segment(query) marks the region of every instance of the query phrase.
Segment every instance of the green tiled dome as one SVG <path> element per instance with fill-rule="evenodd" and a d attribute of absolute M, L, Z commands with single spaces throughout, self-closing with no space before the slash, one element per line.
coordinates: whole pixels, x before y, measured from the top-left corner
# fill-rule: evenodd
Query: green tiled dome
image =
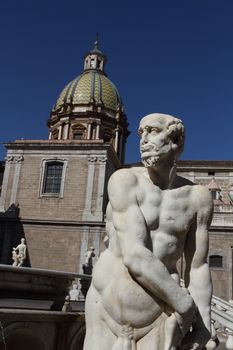
<path fill-rule="evenodd" d="M 121 99 L 116 87 L 105 75 L 97 71 L 84 71 L 82 74 L 69 83 L 67 85 L 62 91 L 57 101 L 55 106 L 55 110 L 59 109 L 63 104 L 64 102 L 68 102 L 72 101 L 74 105 L 86 105 L 92 102 L 98 103 L 102 104 L 106 108 L 116 111 L 119 105 L 122 105 Z"/>

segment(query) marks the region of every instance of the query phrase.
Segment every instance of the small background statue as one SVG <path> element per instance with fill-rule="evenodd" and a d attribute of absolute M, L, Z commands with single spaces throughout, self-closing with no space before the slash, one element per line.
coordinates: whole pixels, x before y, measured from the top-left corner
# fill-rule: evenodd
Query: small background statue
<path fill-rule="evenodd" d="M 87 251 L 86 254 L 85 263 L 82 265 L 83 273 L 87 275 L 92 275 L 93 265 L 93 258 L 95 257 L 95 253 L 94 252 L 95 248 L 94 247 L 90 247 Z M 90 286 L 90 280 L 84 279 L 83 278 L 80 280 L 81 286 L 81 290 L 82 294 L 86 297 L 87 292 Z"/>
<path fill-rule="evenodd" d="M 85 263 L 86 266 L 93 267 L 93 258 L 95 257 L 95 253 L 94 252 L 95 248 L 94 247 L 90 247 L 86 254 L 86 258 Z"/>
<path fill-rule="evenodd" d="M 93 258 L 95 257 L 95 253 L 94 252 L 95 248 L 94 247 L 90 247 L 87 251 L 86 253 L 85 264 L 83 264 L 83 273 L 86 274 L 90 275 L 92 274 L 93 266 Z"/>
<path fill-rule="evenodd" d="M 12 254 L 13 266 L 17 266 L 18 267 L 22 266 L 26 258 L 26 250 L 27 248 L 25 243 L 25 239 L 23 238 L 22 237 L 21 242 L 17 247 L 13 247 Z"/>
<path fill-rule="evenodd" d="M 78 287 L 78 283 L 74 281 L 72 285 L 72 289 L 70 289 L 69 293 L 70 301 L 78 301 L 79 299 L 80 289 Z"/>

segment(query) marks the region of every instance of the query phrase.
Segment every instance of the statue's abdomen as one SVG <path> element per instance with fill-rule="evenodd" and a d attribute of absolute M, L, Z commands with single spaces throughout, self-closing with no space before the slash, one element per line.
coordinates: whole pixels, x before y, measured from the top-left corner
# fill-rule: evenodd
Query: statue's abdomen
<path fill-rule="evenodd" d="M 163 302 L 154 298 L 140 285 L 133 278 L 129 273 L 127 268 L 123 264 L 121 258 L 116 257 L 107 249 L 100 257 L 94 269 L 93 276 L 93 282 L 94 286 L 99 293 L 104 307 L 110 316 L 119 324 L 129 324 L 137 329 L 151 324 L 161 314 Z"/>

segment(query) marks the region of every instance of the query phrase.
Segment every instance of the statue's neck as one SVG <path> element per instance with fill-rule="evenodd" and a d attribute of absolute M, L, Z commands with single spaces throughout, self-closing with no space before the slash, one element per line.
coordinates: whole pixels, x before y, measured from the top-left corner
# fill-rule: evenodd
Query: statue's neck
<path fill-rule="evenodd" d="M 172 188 L 173 183 L 176 175 L 176 164 L 174 160 L 172 162 L 168 162 L 162 166 L 160 166 L 150 167 L 146 168 L 147 172 L 147 175 L 154 185 L 158 186 L 161 190 Z"/>

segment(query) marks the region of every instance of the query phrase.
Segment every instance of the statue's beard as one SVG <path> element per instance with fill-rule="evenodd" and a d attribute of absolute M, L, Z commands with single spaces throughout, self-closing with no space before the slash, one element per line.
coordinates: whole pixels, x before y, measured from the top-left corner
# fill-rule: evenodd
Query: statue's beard
<path fill-rule="evenodd" d="M 156 145 L 149 143 L 144 146 L 141 146 L 141 156 L 143 165 L 147 168 L 152 167 L 158 166 L 162 162 L 166 162 L 166 158 L 168 158 L 170 154 L 171 150 L 171 145 L 169 144 L 163 145 L 163 146 L 159 148 Z"/>
<path fill-rule="evenodd" d="M 155 167 L 156 166 L 158 162 L 160 157 L 158 156 L 151 156 L 147 158 L 142 158 L 142 162 L 145 167 L 147 168 L 151 167 Z"/>

